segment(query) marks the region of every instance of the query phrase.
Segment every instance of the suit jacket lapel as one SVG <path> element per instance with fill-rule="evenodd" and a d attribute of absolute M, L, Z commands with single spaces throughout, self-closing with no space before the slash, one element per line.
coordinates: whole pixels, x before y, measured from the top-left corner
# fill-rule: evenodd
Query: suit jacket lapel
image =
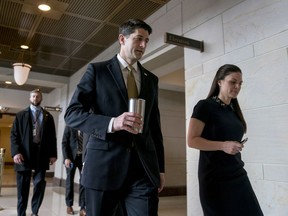
<path fill-rule="evenodd" d="M 115 82 L 117 87 L 119 88 L 123 99 L 125 100 L 126 104 L 128 104 L 128 95 L 127 90 L 123 77 L 122 72 L 119 65 L 117 57 L 115 55 L 114 59 L 113 57 L 107 66 L 107 67 L 113 78 Z M 147 90 L 149 93 L 149 89 L 147 89 L 147 85 L 146 85 L 149 74 L 147 72 L 146 74 L 146 69 L 142 67 L 142 66 L 138 61 L 138 66 L 140 70 L 141 76 L 141 88 L 139 94 L 139 98 L 145 98 L 146 93 L 147 95 Z"/>
<path fill-rule="evenodd" d="M 148 74 L 146 73 L 146 69 L 143 68 L 139 62 L 138 65 L 138 66 L 140 70 L 141 76 L 141 86 L 139 94 L 139 98 L 147 98 L 144 96 L 148 93 L 146 92 L 150 90 L 146 88 L 147 86 L 146 82 L 147 84 Z"/>
<path fill-rule="evenodd" d="M 26 123 L 26 125 L 28 126 L 24 127 L 24 133 L 23 133 L 25 137 L 27 137 L 26 139 L 28 139 L 28 143 L 30 143 L 30 140 L 33 139 L 32 132 L 32 113 L 30 109 L 30 107 L 26 108 L 23 119 L 25 119 Z M 25 138 L 23 138 L 22 142 L 25 139 Z M 29 144 L 28 147 L 29 149 Z"/>
<path fill-rule="evenodd" d="M 120 90 L 121 94 L 123 98 L 126 102 L 128 105 L 128 95 L 125 83 L 123 77 L 122 72 L 119 65 L 117 57 L 115 56 L 111 61 L 111 63 L 107 65 L 107 67 L 111 74 L 116 84 L 116 85 Z"/>
<path fill-rule="evenodd" d="M 41 139 L 42 139 L 44 128 L 47 122 L 48 118 L 48 112 L 42 108 L 41 109 L 43 113 L 43 117 L 41 131 Z"/>

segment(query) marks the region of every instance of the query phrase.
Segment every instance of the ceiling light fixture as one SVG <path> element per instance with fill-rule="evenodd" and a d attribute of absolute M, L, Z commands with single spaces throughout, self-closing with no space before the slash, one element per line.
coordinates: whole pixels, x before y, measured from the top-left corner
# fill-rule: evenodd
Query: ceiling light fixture
<path fill-rule="evenodd" d="M 28 45 L 24 45 L 24 44 L 20 46 L 22 50 L 23 49 L 25 50 L 29 49 L 29 46 Z"/>
<path fill-rule="evenodd" d="M 32 66 L 26 63 L 24 63 L 24 54 L 25 50 L 24 50 L 20 53 L 19 57 L 18 62 L 17 62 L 13 64 L 14 72 L 14 79 L 17 85 L 22 85 L 27 81 L 29 74 L 30 70 L 32 67 Z"/>
<path fill-rule="evenodd" d="M 10 81 L 5 81 L 5 84 L 9 84 L 9 85 L 13 83 Z"/>
<path fill-rule="evenodd" d="M 31 65 L 24 63 L 15 63 L 13 64 L 14 70 L 14 77 L 15 81 L 18 85 L 22 85 L 27 81 L 29 74 L 30 70 L 32 67 Z"/>
<path fill-rule="evenodd" d="M 41 11 L 47 11 L 51 10 L 51 7 L 47 4 L 42 3 L 44 4 L 39 4 L 38 7 Z"/>

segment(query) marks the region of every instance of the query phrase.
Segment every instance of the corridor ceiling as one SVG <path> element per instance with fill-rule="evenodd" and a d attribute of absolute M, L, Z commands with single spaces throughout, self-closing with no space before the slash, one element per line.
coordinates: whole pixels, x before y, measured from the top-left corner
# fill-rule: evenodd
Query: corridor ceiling
<path fill-rule="evenodd" d="M 48 76 L 59 76 L 59 78 L 68 78 L 110 46 L 117 41 L 119 24 L 130 18 L 138 18 L 144 20 L 168 2 L 170 0 L 45 0 L 51 7 L 51 11 L 45 12 L 41 12 L 37 7 L 41 0 L 0 0 L 0 88 L 21 90 L 28 91 L 35 88 L 41 88 L 44 93 L 49 93 L 56 87 L 41 85 L 42 81 L 36 84 L 25 84 L 21 86 L 16 85 L 13 78 L 12 64 L 23 58 L 25 62 L 32 65 L 31 72 L 36 72 L 41 74 L 43 78 L 43 82 Z M 24 51 L 19 48 L 23 44 L 28 45 L 31 49 Z M 10 85 L 3 83 L 9 77 L 13 83 Z"/>

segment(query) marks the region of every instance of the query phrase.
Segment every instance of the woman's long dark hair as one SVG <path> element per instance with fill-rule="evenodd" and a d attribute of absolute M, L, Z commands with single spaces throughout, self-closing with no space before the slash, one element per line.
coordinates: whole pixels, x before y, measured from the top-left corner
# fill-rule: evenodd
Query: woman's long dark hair
<path fill-rule="evenodd" d="M 215 96 L 218 96 L 219 94 L 220 89 L 218 83 L 219 80 L 224 80 L 227 75 L 238 72 L 242 73 L 241 69 L 235 65 L 229 64 L 225 64 L 219 68 L 215 76 L 213 81 L 208 95 L 207 98 L 211 98 Z M 247 125 L 242 113 L 241 109 L 238 102 L 237 98 L 232 98 L 231 101 L 233 107 L 235 112 L 239 118 L 243 125 L 245 133 L 246 133 L 247 129 Z"/>

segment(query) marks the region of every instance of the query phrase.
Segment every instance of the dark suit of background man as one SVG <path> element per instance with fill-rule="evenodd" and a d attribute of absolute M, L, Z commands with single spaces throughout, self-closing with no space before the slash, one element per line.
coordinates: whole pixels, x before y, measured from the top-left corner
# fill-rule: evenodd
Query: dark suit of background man
<path fill-rule="evenodd" d="M 138 216 L 156 216 L 158 211 L 159 193 L 163 188 L 164 182 L 164 154 L 163 139 L 160 124 L 160 115 L 158 105 L 158 78 L 143 67 L 138 61 L 143 55 L 152 31 L 151 27 L 143 21 L 133 19 L 126 22 L 120 26 L 118 40 L 121 46 L 119 54 L 107 61 L 89 64 L 88 69 L 77 86 L 65 114 L 65 120 L 68 125 L 90 135 L 86 147 L 85 161 L 82 172 L 82 183 L 85 187 L 87 216 L 112 216 L 120 202 L 125 215 Z M 126 86 L 128 70 L 126 66 L 133 67 L 139 98 L 146 99 L 146 106 L 144 120 L 139 114 L 128 112 L 129 97 Z M 143 127 L 143 133 L 138 133 L 138 129 Z"/>
<path fill-rule="evenodd" d="M 34 189 L 31 203 L 32 215 L 38 215 L 38 212 L 43 200 L 46 184 L 45 178 L 46 170 L 49 170 L 49 165 L 54 164 L 57 158 L 57 150 L 56 133 L 54 120 L 51 114 L 45 110 L 41 108 L 42 94 L 38 88 L 30 92 L 30 99 L 31 105 L 24 110 L 17 113 L 11 131 L 11 154 L 13 158 L 15 171 L 17 172 L 17 196 L 18 200 L 17 207 L 18 216 L 25 216 L 28 202 L 31 176 L 34 169 L 33 180 Z"/>
<path fill-rule="evenodd" d="M 66 169 L 67 176 L 66 181 L 66 189 L 65 200 L 67 208 L 67 214 L 74 214 L 73 206 L 74 196 L 74 180 L 76 169 L 78 167 L 80 177 L 79 184 L 79 200 L 80 212 L 80 216 L 86 215 L 85 206 L 85 200 L 84 187 L 80 184 L 82 167 L 83 139 L 83 133 L 70 127 L 66 126 L 64 132 L 62 140 L 62 150 L 64 162 Z"/>

